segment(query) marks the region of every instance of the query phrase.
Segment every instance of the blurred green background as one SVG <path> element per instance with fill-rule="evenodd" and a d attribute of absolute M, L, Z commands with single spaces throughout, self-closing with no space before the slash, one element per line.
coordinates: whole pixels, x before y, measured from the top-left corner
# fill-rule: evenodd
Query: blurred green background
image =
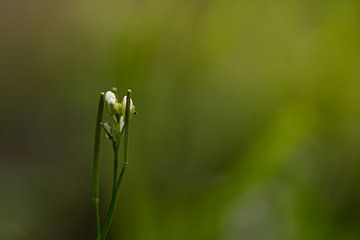
<path fill-rule="evenodd" d="M 131 87 L 138 113 L 130 128 L 130 163 L 120 194 L 119 206 L 110 239 L 133 240 L 323 240 L 354 240 L 360 238 L 360 2 L 356 0 L 311 1 L 307 0 L 242 1 L 218 0 L 120 0 L 90 1 L 2 0 L 0 4 L 0 79 L 1 83 L 0 198 L 0 239 L 9 240 L 36 239 L 40 240 L 95 239 L 91 192 L 92 150 L 98 93 L 116 86 L 123 95 Z M 101 158 L 102 164 L 102 209 L 106 208 L 111 188 L 111 145 L 103 141 Z"/>

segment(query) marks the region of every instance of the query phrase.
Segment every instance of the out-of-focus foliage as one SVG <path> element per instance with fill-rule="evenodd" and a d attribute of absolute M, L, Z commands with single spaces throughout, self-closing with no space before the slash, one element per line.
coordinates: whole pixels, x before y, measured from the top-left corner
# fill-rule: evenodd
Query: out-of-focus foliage
<path fill-rule="evenodd" d="M 130 138 L 130 163 L 120 195 L 119 210 L 112 229 L 112 239 L 147 240 L 218 240 L 250 239 L 255 240 L 354 240 L 360 237 L 360 93 L 360 3 L 354 0 L 309 1 L 305 0 L 245 1 L 216 0 L 206 1 L 145 0 L 141 1 L 47 1 L 43 0 L 21 1 L 4 1 L 0 3 L 1 100 L 0 181 L 0 239 L 14 240 L 31 239 L 94 239 L 94 223 L 91 202 L 91 158 L 98 92 L 116 86 L 122 92 L 131 87 L 139 115 L 132 122 Z M 111 146 L 103 143 L 101 156 L 103 175 L 102 207 L 106 207 L 111 179 Z"/>

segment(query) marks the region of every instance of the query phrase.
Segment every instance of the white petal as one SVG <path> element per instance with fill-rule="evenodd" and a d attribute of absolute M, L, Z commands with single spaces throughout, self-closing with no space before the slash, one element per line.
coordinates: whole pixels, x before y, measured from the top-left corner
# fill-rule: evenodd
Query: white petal
<path fill-rule="evenodd" d="M 115 94 L 111 91 L 107 91 L 105 94 L 105 102 L 106 100 L 107 104 L 112 105 L 116 104 L 117 100 Z"/>
<path fill-rule="evenodd" d="M 120 133 L 123 129 L 125 124 L 124 119 L 124 118 L 122 115 L 120 118 Z"/>

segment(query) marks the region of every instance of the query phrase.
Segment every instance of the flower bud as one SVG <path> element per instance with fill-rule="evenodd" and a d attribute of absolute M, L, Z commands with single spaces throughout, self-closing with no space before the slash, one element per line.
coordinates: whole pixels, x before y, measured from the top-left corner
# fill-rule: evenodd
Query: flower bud
<path fill-rule="evenodd" d="M 119 105 L 117 101 L 117 99 L 115 95 L 112 91 L 107 91 L 105 94 L 105 102 L 107 103 L 108 107 L 110 113 L 114 114 L 118 114 L 119 112 Z"/>
<path fill-rule="evenodd" d="M 105 102 L 106 100 L 107 104 L 112 105 L 116 104 L 117 100 L 115 94 L 111 91 L 107 91 L 105 94 Z"/>
<path fill-rule="evenodd" d="M 120 119 L 120 125 L 119 123 L 120 128 L 120 132 L 122 132 L 123 129 L 125 124 L 124 117 L 125 116 L 121 116 Z"/>
<path fill-rule="evenodd" d="M 135 105 L 134 105 L 132 100 L 130 97 L 130 117 L 131 117 L 136 114 Z M 122 103 L 122 107 L 124 115 L 125 115 L 126 108 L 127 96 L 124 96 Z"/>

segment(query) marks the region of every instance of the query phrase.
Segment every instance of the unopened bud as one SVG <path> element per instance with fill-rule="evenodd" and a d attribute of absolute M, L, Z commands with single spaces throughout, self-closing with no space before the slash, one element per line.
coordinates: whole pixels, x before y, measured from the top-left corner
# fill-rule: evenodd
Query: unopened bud
<path fill-rule="evenodd" d="M 120 125 L 119 123 L 120 127 L 120 131 L 121 133 L 123 129 L 125 124 L 124 117 L 125 116 L 121 116 L 120 119 Z"/>
<path fill-rule="evenodd" d="M 107 91 L 105 94 L 105 100 L 107 103 L 107 104 L 111 105 L 115 105 L 117 101 L 115 94 L 111 91 Z"/>
<path fill-rule="evenodd" d="M 135 105 L 134 105 L 132 100 L 130 97 L 130 117 L 131 117 L 136 114 Z M 126 108 L 127 96 L 124 96 L 122 103 L 122 106 L 124 114 L 125 115 Z"/>
<path fill-rule="evenodd" d="M 105 102 L 107 103 L 108 107 L 110 113 L 114 114 L 118 114 L 119 112 L 119 103 L 117 101 L 116 95 L 111 91 L 107 91 L 105 94 Z"/>

